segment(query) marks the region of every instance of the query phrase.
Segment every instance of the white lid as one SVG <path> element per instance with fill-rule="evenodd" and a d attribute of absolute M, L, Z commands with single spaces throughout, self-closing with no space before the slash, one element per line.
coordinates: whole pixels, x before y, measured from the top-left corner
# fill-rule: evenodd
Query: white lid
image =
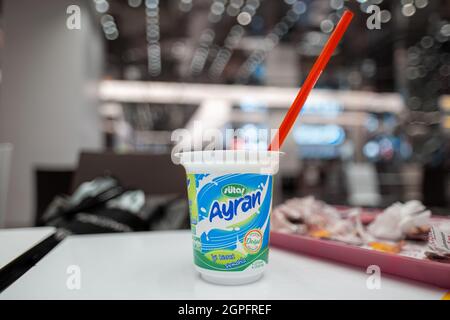
<path fill-rule="evenodd" d="M 209 150 L 207 151 L 195 151 L 178 153 L 174 155 L 185 168 L 188 173 L 247 173 L 270 174 L 277 174 L 279 167 L 279 157 L 284 153 L 273 151 L 259 151 L 237 150 Z"/>

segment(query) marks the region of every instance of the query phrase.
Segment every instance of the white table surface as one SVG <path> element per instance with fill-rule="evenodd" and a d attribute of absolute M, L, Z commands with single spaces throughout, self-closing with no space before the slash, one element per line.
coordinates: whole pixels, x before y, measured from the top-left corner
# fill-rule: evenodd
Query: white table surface
<path fill-rule="evenodd" d="M 6 229 L 0 229 L 0 269 L 48 237 L 55 233 L 55 228 L 51 227 L 40 227 L 38 228 L 28 228 Z"/>
<path fill-rule="evenodd" d="M 74 236 L 68 237 L 18 280 L 0 294 L 0 299 L 441 299 L 446 290 L 382 274 L 381 290 L 369 290 L 366 285 L 367 275 L 364 270 L 311 257 L 271 248 L 268 268 L 262 279 L 252 284 L 240 286 L 221 286 L 210 284 L 200 279 L 193 267 L 190 232 L 186 231 L 173 231 L 169 232 L 150 232 L 119 234 Z M 68 267 L 75 265 L 80 269 L 80 288 L 70 290 L 66 283 L 73 274 L 67 274 Z"/>

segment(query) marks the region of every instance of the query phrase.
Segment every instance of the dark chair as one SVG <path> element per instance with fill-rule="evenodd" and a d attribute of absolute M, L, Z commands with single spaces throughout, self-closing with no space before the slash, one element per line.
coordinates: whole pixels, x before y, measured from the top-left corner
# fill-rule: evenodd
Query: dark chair
<path fill-rule="evenodd" d="M 119 154 L 110 152 L 103 153 L 87 152 L 81 152 L 79 159 L 78 167 L 75 173 L 72 185 L 72 192 L 83 182 L 91 180 L 103 174 L 110 174 L 117 178 L 123 186 L 130 188 L 136 188 L 141 189 L 148 195 L 160 195 L 171 194 L 186 195 L 186 183 L 185 172 L 181 165 L 176 165 L 172 162 L 170 154 L 160 154 L 138 153 Z"/>
<path fill-rule="evenodd" d="M 71 190 L 72 181 L 74 170 L 53 168 L 37 168 L 35 172 L 36 200 L 36 206 L 35 225 L 37 226 L 41 225 L 41 218 L 44 212 L 55 196 L 62 194 L 69 194 Z"/>

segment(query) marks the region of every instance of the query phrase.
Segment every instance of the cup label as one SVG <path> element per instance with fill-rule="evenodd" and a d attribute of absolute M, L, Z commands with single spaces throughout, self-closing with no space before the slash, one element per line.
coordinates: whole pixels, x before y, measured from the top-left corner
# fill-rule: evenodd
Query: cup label
<path fill-rule="evenodd" d="M 270 227 L 270 216 L 272 197 L 272 175 L 267 175 L 248 173 L 220 175 L 212 174 L 188 174 L 187 180 L 190 214 L 194 253 L 194 263 L 201 268 L 218 271 L 242 271 L 248 268 L 254 269 L 262 267 L 268 262 L 268 247 Z"/>

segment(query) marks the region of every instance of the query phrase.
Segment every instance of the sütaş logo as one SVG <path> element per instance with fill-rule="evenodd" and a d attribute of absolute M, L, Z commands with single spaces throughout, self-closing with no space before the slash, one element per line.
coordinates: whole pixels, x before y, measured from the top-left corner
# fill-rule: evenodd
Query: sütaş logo
<path fill-rule="evenodd" d="M 230 184 L 225 186 L 224 186 L 221 191 L 222 191 L 222 194 L 228 197 L 236 198 L 239 197 L 243 196 L 246 192 L 246 187 L 242 185 L 238 184 Z"/>

